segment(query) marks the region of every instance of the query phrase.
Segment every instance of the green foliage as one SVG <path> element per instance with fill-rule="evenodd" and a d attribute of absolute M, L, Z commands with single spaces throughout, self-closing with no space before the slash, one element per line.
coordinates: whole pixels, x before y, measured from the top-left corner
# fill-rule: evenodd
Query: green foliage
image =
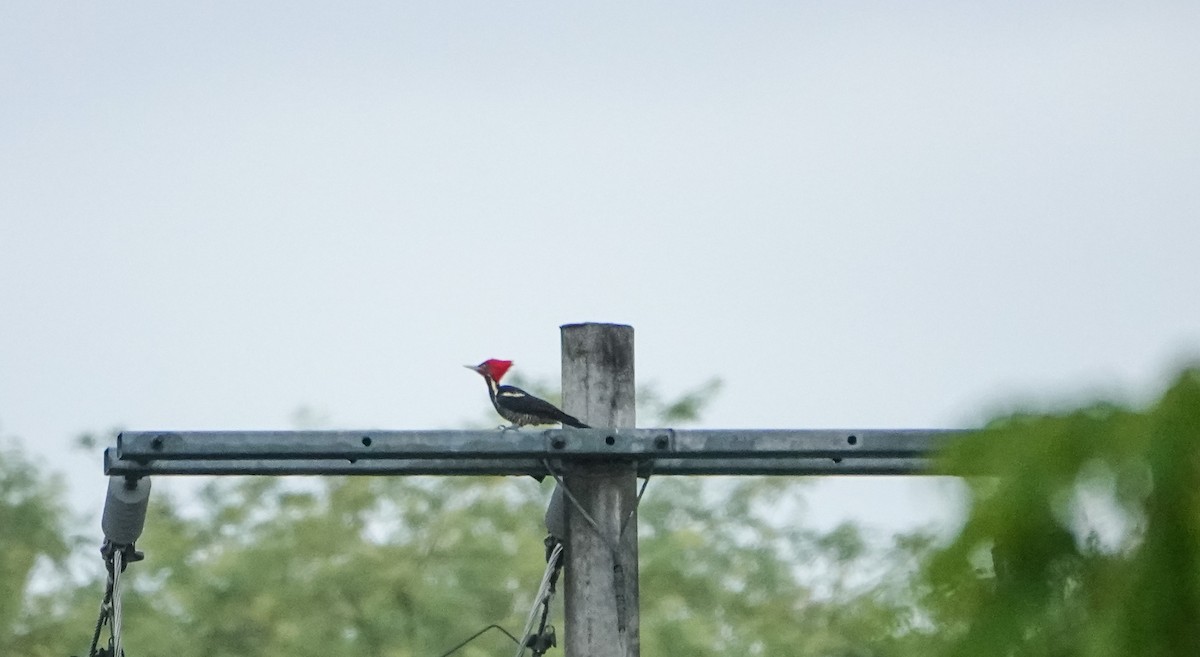
<path fill-rule="evenodd" d="M 541 574 L 540 501 L 534 485 L 516 486 L 498 477 L 440 481 L 423 478 L 330 478 L 317 481 L 237 478 L 214 481 L 203 487 L 201 511 L 185 517 L 170 500 L 156 502 L 141 546 L 151 557 L 132 574 L 127 612 L 128 642 L 151 654 L 198 655 L 436 655 L 465 634 L 495 620 L 511 621 L 526 602 L 528 584 Z M 492 654 L 481 649 L 509 641 L 498 635 L 464 651 L 464 655 Z"/>
<path fill-rule="evenodd" d="M 802 490 L 793 479 L 749 477 L 723 481 L 719 485 L 697 478 L 671 478 L 654 482 L 656 496 L 645 500 L 639 516 L 641 575 L 642 653 L 648 655 L 883 655 L 901 649 L 893 629 L 910 610 L 905 593 L 864 580 L 859 575 L 871 567 L 872 554 L 858 529 L 848 524 L 823 535 L 804 528 L 799 522 L 779 522 L 779 510 L 803 511 Z"/>
<path fill-rule="evenodd" d="M 152 557 L 130 570 L 126 610 L 127 643 L 149 654 L 199 655 L 346 654 L 436 656 L 476 629 L 495 622 L 518 629 L 544 564 L 541 519 L 548 491 L 523 478 L 328 478 L 319 480 L 226 479 L 205 485 L 198 513 L 185 517 L 171 500 L 156 501 L 141 547 Z M 868 557 L 862 537 L 850 526 L 825 536 L 771 520 L 779 505 L 802 508 L 799 487 L 784 479 L 748 478 L 713 487 L 698 479 L 656 479 L 640 513 L 643 634 L 646 654 L 680 655 L 783 654 L 799 649 L 850 648 L 866 639 L 888 639 L 877 620 L 894 609 L 886 604 L 848 604 L 860 598 L 849 583 Z M 820 594 L 804 583 L 797 563 L 819 563 L 833 575 L 829 593 Z M 510 642 L 496 633 L 464 649 L 463 655 L 495 654 Z"/>
<path fill-rule="evenodd" d="M 5 445 L 0 460 L 0 655 L 27 655 L 33 657 L 49 654 L 44 647 L 49 638 L 61 630 L 64 614 L 61 605 L 55 603 L 54 597 L 44 592 L 34 593 L 35 575 L 41 573 L 48 584 L 56 579 L 46 567 L 65 568 L 70 548 L 64 526 L 65 514 L 59 492 L 61 486 L 55 477 L 43 476 L 16 446 Z"/>
<path fill-rule="evenodd" d="M 1031 655 L 1097 657 L 1132 655 L 1171 656 L 1200 655 L 1200 501 L 1200 374 L 1187 370 L 1154 407 L 1140 413 L 1104 403 L 1057 415 L 1019 415 L 1000 420 L 948 451 L 945 466 L 952 471 L 985 471 L 992 475 L 971 480 L 972 515 L 956 540 L 930 560 L 928 606 L 937 627 L 941 630 L 945 654 L 988 656 Z M 981 578 L 975 571 L 980 558 L 990 554 L 995 560 L 995 578 Z M 1106 527 L 1110 538 L 1103 541 L 1099 529 Z"/>

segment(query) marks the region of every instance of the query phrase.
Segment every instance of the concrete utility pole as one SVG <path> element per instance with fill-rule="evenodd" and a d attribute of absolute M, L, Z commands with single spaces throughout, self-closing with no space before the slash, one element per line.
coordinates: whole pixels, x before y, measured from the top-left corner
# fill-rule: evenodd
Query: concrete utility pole
<path fill-rule="evenodd" d="M 564 652 L 566 657 L 636 657 L 640 656 L 637 528 L 637 518 L 629 517 L 636 505 L 636 465 L 632 462 L 606 461 L 568 463 L 564 482 L 582 509 L 565 499 L 566 516 Z M 627 325 L 588 323 L 561 326 L 562 389 L 563 409 L 593 427 L 632 428 L 636 425 L 633 328 Z"/>

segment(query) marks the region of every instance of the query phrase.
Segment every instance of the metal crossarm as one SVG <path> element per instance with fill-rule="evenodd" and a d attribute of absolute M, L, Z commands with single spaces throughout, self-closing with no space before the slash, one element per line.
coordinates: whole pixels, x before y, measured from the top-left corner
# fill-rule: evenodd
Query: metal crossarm
<path fill-rule="evenodd" d="M 597 459 L 638 461 L 644 470 L 664 474 L 912 474 L 927 472 L 929 454 L 961 431 L 946 430 L 770 430 L 554 429 L 542 431 L 216 431 L 205 432 L 131 431 L 119 434 L 117 447 L 105 452 L 105 471 L 111 475 L 140 476 L 158 474 L 261 474 L 468 475 L 545 474 L 544 458 L 566 462 Z"/>
<path fill-rule="evenodd" d="M 352 461 L 329 459 L 227 459 L 181 459 L 141 462 L 119 459 L 112 448 L 105 452 L 104 468 L 107 475 L 137 477 L 159 475 L 372 475 L 381 476 L 426 475 L 509 475 L 548 474 L 540 459 L 377 459 Z M 872 475 L 933 474 L 928 458 L 855 458 L 845 459 L 817 458 L 731 458 L 719 460 L 656 458 L 639 463 L 638 475 Z"/>

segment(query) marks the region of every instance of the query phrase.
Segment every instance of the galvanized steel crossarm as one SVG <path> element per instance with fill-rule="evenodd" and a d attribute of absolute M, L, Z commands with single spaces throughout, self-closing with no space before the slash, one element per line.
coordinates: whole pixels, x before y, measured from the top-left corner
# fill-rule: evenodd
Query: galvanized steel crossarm
<path fill-rule="evenodd" d="M 669 457 L 678 459 L 771 458 L 924 458 L 958 432 L 949 430 L 787 430 L 553 429 L 542 431 L 202 431 L 124 431 L 118 436 L 116 456 L 119 460 L 240 460 L 330 459 L 352 461 L 382 459 L 438 459 L 625 458 Z"/>
<path fill-rule="evenodd" d="M 474 476 L 484 475 L 543 475 L 548 473 L 541 459 L 363 459 L 354 461 L 333 459 L 181 459 L 138 461 L 118 458 L 114 448 L 105 451 L 105 475 L 135 477 L 169 475 L 360 475 L 391 476 L 414 475 Z M 642 460 L 637 467 L 639 476 L 680 475 L 908 475 L 933 474 L 929 460 L 921 458 L 762 458 L 678 459 L 669 457 Z M 558 470 L 566 467 L 559 462 L 551 464 Z"/>

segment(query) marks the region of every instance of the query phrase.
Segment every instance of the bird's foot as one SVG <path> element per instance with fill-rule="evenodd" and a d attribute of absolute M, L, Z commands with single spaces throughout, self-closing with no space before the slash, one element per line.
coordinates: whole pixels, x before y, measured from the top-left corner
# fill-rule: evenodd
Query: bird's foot
<path fill-rule="evenodd" d="M 512 425 L 500 425 L 497 429 L 503 432 L 514 431 L 520 431 L 519 425 L 514 424 Z"/>

